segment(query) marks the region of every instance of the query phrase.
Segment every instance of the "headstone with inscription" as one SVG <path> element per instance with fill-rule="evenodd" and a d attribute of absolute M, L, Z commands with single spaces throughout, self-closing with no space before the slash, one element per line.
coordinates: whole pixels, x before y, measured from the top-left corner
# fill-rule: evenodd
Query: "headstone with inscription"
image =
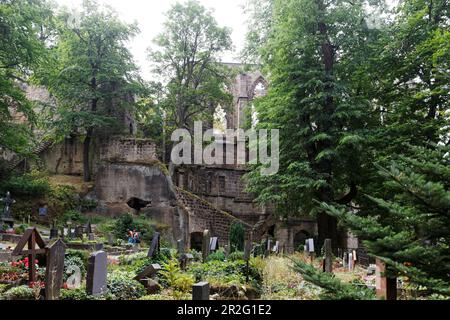
<path fill-rule="evenodd" d="M 328 273 L 332 273 L 333 266 L 332 265 L 333 261 L 332 256 L 332 248 L 331 239 L 325 239 L 324 248 L 324 271 Z"/>

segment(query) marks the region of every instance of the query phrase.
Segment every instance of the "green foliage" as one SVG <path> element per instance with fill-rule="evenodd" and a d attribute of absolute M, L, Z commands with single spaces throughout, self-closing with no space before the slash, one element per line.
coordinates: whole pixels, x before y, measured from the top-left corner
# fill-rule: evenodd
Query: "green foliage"
<path fill-rule="evenodd" d="M 85 288 L 81 287 L 82 288 L 67 290 L 69 289 L 61 289 L 60 295 L 60 299 L 63 300 L 91 300 L 92 297 L 87 294 Z"/>
<path fill-rule="evenodd" d="M 0 27 L 2 35 L 0 39 L 0 147 L 24 155 L 29 155 L 33 143 L 30 126 L 13 120 L 12 110 L 22 113 L 31 124 L 35 123 L 35 115 L 32 109 L 33 104 L 29 102 L 19 84 L 29 81 L 29 75 L 36 70 L 46 57 L 46 40 L 51 33 L 52 10 L 48 1 L 36 1 L 18 0 L 16 1 L 2 1 L 0 8 Z"/>
<path fill-rule="evenodd" d="M 108 274 L 108 278 L 107 285 L 109 291 L 112 295 L 114 300 L 130 300 L 137 299 L 145 295 L 146 291 L 143 285 L 137 281 L 133 279 L 134 275 L 131 273 L 117 270 L 112 273 Z"/>
<path fill-rule="evenodd" d="M 234 252 L 229 254 L 229 257 L 228 255 L 227 260 L 232 261 L 239 261 L 239 260 L 243 261 L 244 259 L 244 252 L 240 251 L 236 251 Z"/>
<path fill-rule="evenodd" d="M 219 27 L 211 11 L 206 9 L 197 1 L 190 0 L 184 3 L 176 3 L 166 14 L 167 19 L 164 23 L 162 33 L 158 35 L 154 41 L 158 48 L 150 50 L 150 59 L 155 63 L 156 67 L 154 71 L 158 76 L 162 76 L 167 81 L 165 85 L 158 84 L 154 87 L 161 99 L 159 105 L 165 113 L 165 128 L 168 138 L 174 129 L 179 128 L 193 129 L 194 120 L 202 120 L 212 123 L 215 106 L 220 105 L 226 107 L 231 103 L 231 96 L 226 89 L 230 73 L 226 67 L 218 62 L 220 54 L 227 50 L 231 49 L 231 31 L 227 28 Z"/>
<path fill-rule="evenodd" d="M 239 222 L 233 222 L 230 227 L 229 237 L 230 241 L 230 251 L 231 253 L 235 251 L 242 251 L 244 250 L 245 240 L 245 228 L 243 224 Z"/>
<path fill-rule="evenodd" d="M 80 267 L 81 269 L 82 270 L 86 270 L 90 253 L 89 251 L 85 250 L 67 249 L 65 255 L 66 259 L 72 259 L 75 261 L 77 261 L 82 262 L 83 266 L 84 267 Z"/>
<path fill-rule="evenodd" d="M 332 274 L 323 272 L 310 265 L 299 260 L 294 260 L 294 264 L 293 269 L 301 274 L 304 279 L 322 288 L 324 290 L 320 295 L 321 299 L 326 300 L 371 300 L 375 299 L 375 295 L 373 291 L 364 286 L 356 286 L 352 284 L 343 283 L 342 281 L 338 279 Z"/>
<path fill-rule="evenodd" d="M 35 293 L 32 288 L 28 288 L 30 287 L 23 285 L 25 286 L 20 286 L 14 287 L 10 289 L 3 294 L 3 297 L 7 300 L 35 300 Z"/>
<path fill-rule="evenodd" d="M 3 195 L 6 191 L 10 191 L 13 195 L 20 196 L 44 196 L 50 193 L 52 189 L 46 177 L 37 177 L 32 174 L 25 174 L 21 176 L 13 176 L 6 180 L 0 182 L 0 191 Z"/>
<path fill-rule="evenodd" d="M 364 240 L 364 244 L 369 254 L 379 257 L 387 263 L 391 275 L 403 275 L 419 288 L 424 288 L 430 293 L 440 294 L 450 296 L 450 219 L 448 213 L 450 206 L 450 175 L 448 155 L 450 148 L 442 146 L 434 146 L 433 149 L 409 146 L 411 156 L 401 156 L 387 168 L 378 166 L 381 175 L 385 180 L 384 187 L 388 195 L 384 198 L 368 196 L 378 214 L 367 214 L 363 211 L 358 214 L 348 211 L 343 207 L 331 206 L 323 204 L 324 209 L 336 217 L 355 234 Z"/>
<path fill-rule="evenodd" d="M 246 267 L 246 262 L 242 260 L 229 261 L 231 260 L 224 261 L 213 260 L 205 263 L 194 263 L 189 266 L 188 272 L 194 276 L 196 281 L 208 281 L 213 284 L 222 285 L 229 285 L 233 284 L 237 285 L 241 285 L 245 284 L 247 268 Z M 250 282 L 254 283 L 257 288 L 262 280 L 261 271 L 256 264 L 252 266 L 250 263 L 249 270 L 249 277 Z"/>
<path fill-rule="evenodd" d="M 212 253 L 208 256 L 207 261 L 217 260 L 218 261 L 225 261 L 226 257 L 225 258 L 225 253 L 222 251 L 217 251 Z"/>

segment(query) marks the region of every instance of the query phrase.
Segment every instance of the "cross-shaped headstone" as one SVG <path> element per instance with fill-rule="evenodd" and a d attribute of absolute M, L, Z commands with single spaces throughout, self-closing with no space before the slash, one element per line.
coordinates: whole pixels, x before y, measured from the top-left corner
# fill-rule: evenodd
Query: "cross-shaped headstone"
<path fill-rule="evenodd" d="M 29 267 L 29 282 L 36 282 L 36 271 L 35 262 L 37 254 L 42 254 L 46 253 L 45 243 L 36 228 L 37 227 L 32 227 L 27 229 L 12 253 L 13 256 L 28 255 Z M 28 249 L 24 250 L 24 246 L 28 244 Z M 38 245 L 39 249 L 36 249 L 36 245 Z"/>

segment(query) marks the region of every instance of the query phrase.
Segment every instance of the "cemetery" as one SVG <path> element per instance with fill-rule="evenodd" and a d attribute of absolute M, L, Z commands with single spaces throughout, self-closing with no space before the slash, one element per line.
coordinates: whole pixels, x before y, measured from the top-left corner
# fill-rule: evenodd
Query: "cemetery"
<path fill-rule="evenodd" d="M 205 301 L 324 300 L 450 300 L 450 32 L 450 6 L 447 0 L 371 1 L 303 0 L 244 0 L 238 10 L 235 1 L 186 0 L 162 1 L 116 1 L 108 7 L 107 0 L 0 0 L 0 300 L 60 301 L 161 300 Z M 194 315 L 205 310 L 184 308 L 181 313 Z M 139 20 L 134 23 L 125 19 L 129 15 Z M 238 26 L 234 32 L 224 21 Z M 159 26 L 147 25 L 161 18 Z"/>

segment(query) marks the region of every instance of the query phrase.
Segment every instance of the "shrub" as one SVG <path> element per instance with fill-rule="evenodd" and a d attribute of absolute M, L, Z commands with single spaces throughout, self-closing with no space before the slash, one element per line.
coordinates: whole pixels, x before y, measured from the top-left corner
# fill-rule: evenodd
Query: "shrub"
<path fill-rule="evenodd" d="M 73 257 L 78 257 L 83 263 L 85 268 L 87 268 L 88 261 L 90 254 L 90 252 L 86 250 L 80 250 L 72 249 L 68 249 L 66 252 L 65 257 L 66 255 L 66 259 Z"/>
<path fill-rule="evenodd" d="M 244 253 L 240 251 L 236 251 L 234 252 L 230 254 L 229 253 L 228 260 L 233 261 L 244 260 Z"/>
<path fill-rule="evenodd" d="M 242 223 L 238 222 L 233 222 L 230 228 L 230 232 L 229 236 L 230 240 L 230 251 L 231 253 L 235 251 L 243 251 L 244 249 L 245 235 L 245 229 Z"/>
<path fill-rule="evenodd" d="M 146 294 L 146 289 L 142 284 L 132 278 L 135 276 L 131 273 L 118 270 L 108 274 L 108 281 L 107 286 L 109 291 L 112 295 L 113 299 L 120 300 L 131 300 L 140 298 Z"/>
<path fill-rule="evenodd" d="M 18 286 L 10 289 L 3 294 L 4 298 L 7 300 L 35 300 L 35 293 L 33 289 L 28 287 L 29 286 Z"/>
<path fill-rule="evenodd" d="M 207 261 L 211 261 L 215 260 L 220 261 L 225 261 L 226 257 L 225 258 L 225 253 L 222 251 L 216 251 L 208 256 Z"/>
<path fill-rule="evenodd" d="M 67 289 L 61 289 L 60 299 L 63 300 L 90 300 L 90 296 L 86 293 L 86 289 L 82 287 L 81 288 L 69 290 Z"/>
<path fill-rule="evenodd" d="M 43 196 L 49 194 L 51 190 L 51 187 L 47 178 L 32 173 L 19 176 L 12 176 L 7 180 L 0 183 L 0 191 L 2 194 L 9 190 L 13 195 L 20 196 Z"/>

